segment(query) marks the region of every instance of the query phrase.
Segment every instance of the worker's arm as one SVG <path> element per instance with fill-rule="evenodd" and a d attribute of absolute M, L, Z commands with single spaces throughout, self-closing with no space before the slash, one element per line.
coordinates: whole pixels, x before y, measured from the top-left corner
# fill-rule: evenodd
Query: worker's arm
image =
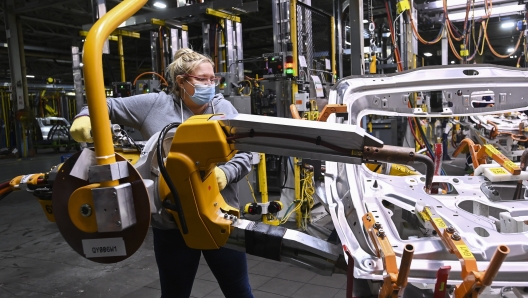
<path fill-rule="evenodd" d="M 149 114 L 152 108 L 156 104 L 159 94 L 157 93 L 150 93 L 122 98 L 107 98 L 107 103 L 110 120 L 114 123 L 118 123 L 139 130 L 142 126 L 145 120 Z M 89 111 L 86 105 L 76 117 L 77 118 L 83 116 L 89 116 Z"/>
<path fill-rule="evenodd" d="M 228 184 L 237 182 L 244 178 L 251 170 L 251 164 L 252 154 L 248 152 L 238 152 L 231 160 L 224 164 L 218 167 L 225 172 Z"/>

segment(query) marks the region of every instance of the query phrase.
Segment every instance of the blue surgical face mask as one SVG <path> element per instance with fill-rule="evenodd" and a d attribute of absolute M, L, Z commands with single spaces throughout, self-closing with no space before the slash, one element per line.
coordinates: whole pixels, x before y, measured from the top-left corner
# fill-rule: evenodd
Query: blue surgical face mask
<path fill-rule="evenodd" d="M 194 87 L 195 91 L 193 96 L 187 93 L 193 102 L 198 105 L 204 105 L 210 103 L 214 97 L 215 93 L 215 85 L 204 85 L 198 84 L 194 85 L 187 81 L 190 85 Z"/>

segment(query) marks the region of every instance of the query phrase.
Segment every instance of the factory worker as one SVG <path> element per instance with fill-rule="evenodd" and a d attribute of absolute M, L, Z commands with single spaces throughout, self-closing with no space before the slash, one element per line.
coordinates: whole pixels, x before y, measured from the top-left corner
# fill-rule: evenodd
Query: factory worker
<path fill-rule="evenodd" d="M 229 101 L 225 100 L 221 94 L 215 94 L 215 86 L 219 83 L 214 73 L 214 64 L 211 59 L 190 49 L 184 48 L 177 51 L 172 62 L 166 70 L 172 87 L 168 95 L 164 92 L 143 94 L 124 98 L 108 98 L 107 103 L 111 122 L 127 126 L 139 130 L 146 140 L 170 123 L 182 122 L 194 115 L 219 113 L 226 114 L 237 114 L 236 110 Z M 167 211 L 159 215 L 153 215 L 152 222 L 155 255 L 160 277 L 162 297 L 189 298 L 202 253 L 226 298 L 242 298 L 253 297 L 248 277 L 246 255 L 240 252 L 225 248 L 214 250 L 200 250 L 188 248 L 173 218 Z M 239 152 L 228 162 L 215 168 L 215 172 L 221 193 L 227 204 L 239 209 L 237 182 L 249 174 L 251 153 Z M 71 136 L 78 142 L 92 142 L 90 131 L 91 127 L 88 108 L 84 108 L 76 117 L 70 129 Z"/>

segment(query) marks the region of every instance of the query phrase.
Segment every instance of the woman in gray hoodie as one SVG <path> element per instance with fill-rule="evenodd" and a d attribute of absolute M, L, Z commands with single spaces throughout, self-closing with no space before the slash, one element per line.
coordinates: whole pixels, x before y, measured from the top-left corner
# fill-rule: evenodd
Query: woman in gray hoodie
<path fill-rule="evenodd" d="M 236 109 L 220 94 L 215 94 L 215 86 L 219 83 L 214 74 L 214 64 L 211 59 L 192 50 L 184 48 L 177 51 L 173 61 L 166 70 L 173 89 L 169 92 L 151 93 L 122 98 L 108 98 L 107 103 L 111 122 L 127 126 L 139 130 L 146 140 L 170 123 L 182 122 L 194 115 L 219 113 L 226 114 L 237 114 Z M 223 293 L 228 298 L 252 298 L 247 269 L 246 257 L 244 253 L 224 248 L 216 250 L 198 250 L 187 247 L 174 219 L 166 211 L 161 216 L 157 215 L 152 218 L 155 256 L 159 271 L 162 297 L 189 298 L 201 255 L 203 254 Z M 215 168 L 215 172 L 221 193 L 226 202 L 233 207 L 239 208 L 237 182 L 246 176 L 250 170 L 251 153 L 238 152 L 230 161 Z M 91 142 L 89 114 L 88 108 L 84 108 L 77 116 L 70 129 L 71 136 L 78 142 Z"/>

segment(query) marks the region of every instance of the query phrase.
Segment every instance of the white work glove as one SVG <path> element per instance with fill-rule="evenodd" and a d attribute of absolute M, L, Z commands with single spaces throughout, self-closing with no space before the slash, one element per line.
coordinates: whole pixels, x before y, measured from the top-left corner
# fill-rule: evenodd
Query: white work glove
<path fill-rule="evenodd" d="M 93 143 L 93 140 L 91 134 L 91 125 L 90 118 L 87 116 L 82 116 L 75 119 L 70 128 L 70 134 L 75 141 L 80 142 L 84 142 Z"/>
<path fill-rule="evenodd" d="M 217 183 L 220 191 L 224 189 L 226 187 L 227 183 L 227 177 L 224 171 L 218 167 L 215 167 L 214 170 L 216 177 Z"/>

